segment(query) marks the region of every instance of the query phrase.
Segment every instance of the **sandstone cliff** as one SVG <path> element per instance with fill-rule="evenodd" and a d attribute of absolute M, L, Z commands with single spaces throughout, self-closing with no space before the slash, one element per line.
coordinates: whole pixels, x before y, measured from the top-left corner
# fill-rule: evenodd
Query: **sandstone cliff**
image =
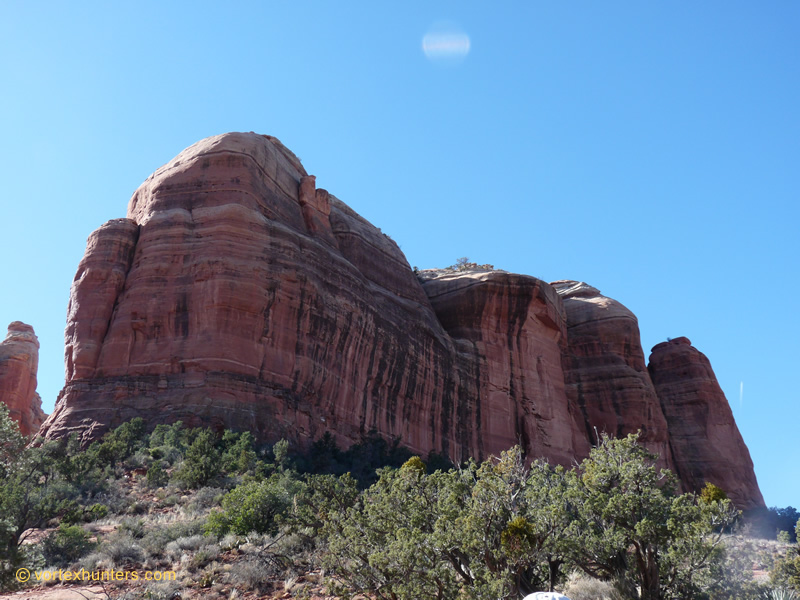
<path fill-rule="evenodd" d="M 669 420 L 645 366 L 635 317 L 625 307 L 578 282 L 546 283 L 535 278 L 488 269 L 413 272 L 397 244 L 316 183 L 292 153 L 273 137 L 238 133 L 203 139 L 157 171 L 132 195 L 126 219 L 111 220 L 91 235 L 71 289 L 66 336 L 66 381 L 53 414 L 42 428 L 48 438 L 79 431 L 87 440 L 132 417 L 143 415 L 152 423 L 175 421 L 250 430 L 268 442 L 284 437 L 304 446 L 329 431 L 345 446 L 371 430 L 398 438 L 415 452 L 438 451 L 456 459 L 487 456 L 520 442 L 530 454 L 566 463 L 586 455 L 597 431 L 621 434 L 642 429 L 645 442 L 674 467 Z M 760 495 L 750 494 L 742 503 L 760 503 Z"/>
<path fill-rule="evenodd" d="M 728 402 L 705 355 L 692 346 L 689 339 L 681 337 L 656 345 L 652 350 L 648 368 L 666 418 L 675 470 L 688 489 L 699 489 L 708 481 L 719 486 L 742 507 L 763 506 L 763 500 L 756 480 L 750 455 L 738 429 Z"/>
<path fill-rule="evenodd" d="M 25 435 L 35 434 L 44 420 L 45 416 L 41 408 L 41 399 L 36 391 L 39 343 L 32 327 L 16 320 L 8 326 L 8 332 L 5 338 L 0 344 L 0 400 L 8 406 L 11 417 L 19 423 L 21 432 Z"/>
<path fill-rule="evenodd" d="M 673 468 L 669 447 L 668 426 L 646 366 L 636 317 L 622 304 L 601 294 L 597 289 L 582 282 L 570 281 L 557 281 L 552 284 L 562 298 L 567 318 L 567 346 L 564 353 L 564 373 L 567 397 L 582 415 L 581 426 L 589 440 L 596 444 L 598 435 L 604 432 L 615 437 L 621 437 L 640 430 L 642 442 L 661 457 L 663 467 Z"/>
<path fill-rule="evenodd" d="M 574 453 L 567 424 L 553 431 L 525 415 L 535 413 L 558 424 L 567 410 L 561 380 L 559 393 L 537 399 L 523 387 L 525 374 L 537 374 L 536 357 L 507 351 L 488 357 L 450 337 L 440 323 L 428 297 L 396 244 L 334 197 L 317 188 L 295 157 L 274 138 L 247 134 L 228 134 L 197 143 L 149 178 L 132 197 L 126 219 L 109 222 L 91 235 L 72 288 L 66 336 L 67 381 L 55 411 L 43 428 L 49 438 L 80 429 L 87 438 L 142 413 L 153 422 L 183 420 L 188 423 L 253 430 L 264 440 L 287 438 L 304 445 L 329 430 L 345 445 L 371 430 L 398 437 L 416 452 L 440 451 L 458 460 L 468 455 L 483 456 L 522 441 L 531 452 L 546 453 L 565 463 Z M 508 318 L 525 321 L 529 311 L 550 310 L 537 287 L 549 286 L 532 278 L 516 277 L 520 284 L 492 276 L 499 300 L 517 303 Z M 560 376 L 558 341 L 563 323 L 542 323 L 542 338 L 552 338 L 549 365 L 538 366 Z M 517 322 L 502 322 L 496 323 L 505 336 L 521 336 Z"/>

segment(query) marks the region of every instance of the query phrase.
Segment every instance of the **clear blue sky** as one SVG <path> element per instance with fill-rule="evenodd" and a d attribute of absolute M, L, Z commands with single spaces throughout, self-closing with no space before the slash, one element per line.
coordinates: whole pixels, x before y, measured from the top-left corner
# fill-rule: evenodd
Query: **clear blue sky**
<path fill-rule="evenodd" d="M 645 352 L 665 338 L 685 335 L 710 358 L 755 462 L 757 476 L 768 505 L 800 507 L 800 394 L 796 383 L 800 285 L 799 185 L 800 159 L 800 2 L 687 2 L 308 2 L 6 2 L 0 3 L 0 203 L 0 327 L 19 319 L 34 325 L 41 342 L 39 390 L 49 413 L 63 382 L 63 331 L 70 284 L 90 232 L 108 220 L 124 216 L 131 193 L 152 171 L 198 139 L 228 131 L 253 131 L 275 135 L 297 154 L 318 182 L 398 241 L 412 266 L 449 266 L 460 256 L 549 280 L 568 278 L 586 281 L 626 305 L 639 316 Z M 470 37 L 469 55 L 445 65 L 428 59 L 421 48 L 424 35 L 444 19 Z"/>

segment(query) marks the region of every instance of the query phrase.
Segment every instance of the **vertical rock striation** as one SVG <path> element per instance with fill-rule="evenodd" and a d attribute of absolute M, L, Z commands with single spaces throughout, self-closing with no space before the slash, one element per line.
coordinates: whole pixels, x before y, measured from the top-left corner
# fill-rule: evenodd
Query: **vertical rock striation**
<path fill-rule="evenodd" d="M 546 456 L 559 463 L 568 464 L 576 455 L 588 453 L 588 444 L 582 435 L 575 436 L 574 418 L 565 395 L 561 356 L 566 344 L 566 321 L 562 302 L 551 285 L 532 277 L 501 272 L 479 270 L 474 272 L 431 271 L 423 272 L 424 288 L 441 323 L 455 344 L 462 365 L 461 372 L 474 374 L 480 413 L 476 415 L 476 426 L 480 436 L 493 441 L 492 445 L 507 448 L 519 443 L 533 456 Z"/>
<path fill-rule="evenodd" d="M 234 132 L 201 140 L 151 175 L 131 198 L 126 218 L 108 222 L 90 236 L 71 290 L 66 332 L 66 381 L 55 409 L 41 430 L 50 439 L 78 431 L 88 440 L 133 417 L 144 415 L 151 424 L 173 422 L 252 431 L 264 442 L 286 438 L 303 447 L 328 431 L 344 446 L 372 431 L 399 439 L 416 453 L 441 452 L 458 461 L 468 456 L 481 458 L 519 443 L 531 454 L 565 464 L 587 455 L 598 431 L 618 435 L 642 429 L 644 442 L 672 467 L 683 454 L 671 445 L 673 420 L 680 420 L 682 399 L 654 387 L 644 363 L 636 318 L 625 307 L 583 283 L 564 280 L 551 285 L 532 277 L 482 268 L 413 272 L 398 245 L 333 195 L 321 189 L 289 150 L 273 137 Z M 717 463 L 710 448 L 696 444 L 698 470 Z M 692 488 L 697 477 L 684 465 L 685 487 Z M 756 488 L 744 501 L 761 502 Z M 701 384 L 697 403 L 707 399 Z"/>
<path fill-rule="evenodd" d="M 18 422 L 23 435 L 36 434 L 45 417 L 41 407 L 41 399 L 36 391 L 39 343 L 32 327 L 16 320 L 10 324 L 5 338 L 0 344 L 0 400 L 9 407 L 10 416 Z"/>
<path fill-rule="evenodd" d="M 637 320 L 634 314 L 620 303 L 601 294 L 597 289 L 582 282 L 565 280 L 552 283 L 563 300 L 567 324 L 567 343 L 564 358 L 564 374 L 567 396 L 577 412 L 582 415 L 581 424 L 587 438 L 596 444 L 598 434 L 606 433 L 614 437 L 620 437 L 641 430 L 641 439 L 646 446 L 662 458 L 662 467 L 672 467 L 668 438 L 668 426 L 646 367 Z"/>
<path fill-rule="evenodd" d="M 652 350 L 648 368 L 667 421 L 675 469 L 687 489 L 700 490 L 707 481 L 717 485 L 742 509 L 765 505 L 755 477 L 751 457 L 738 429 L 728 402 L 705 355 L 692 346 L 689 338 L 681 337 L 656 345 Z"/>
<path fill-rule="evenodd" d="M 67 330 L 67 380 L 55 411 L 43 428 L 50 438 L 78 430 L 88 438 L 137 415 L 146 414 L 151 422 L 175 421 L 252 430 L 262 439 L 274 441 L 284 436 L 302 445 L 329 431 L 346 445 L 372 430 L 398 438 L 418 452 L 439 451 L 455 458 L 500 451 L 499 441 L 482 437 L 473 425 L 480 408 L 474 375 L 460 372 L 461 362 L 421 286 L 396 244 L 324 190 L 318 190 L 297 159 L 274 138 L 249 134 L 226 134 L 198 142 L 149 178 L 131 198 L 127 219 L 107 224 L 91 236 L 72 291 Z M 513 431 L 501 439 L 517 440 Z"/>
<path fill-rule="evenodd" d="M 130 219 L 117 219 L 108 222 L 90 235 L 85 254 L 78 267 L 72 286 L 68 308 L 67 323 L 65 334 L 65 354 L 66 380 L 92 378 L 95 374 L 117 300 L 123 288 L 132 260 L 138 235 L 138 226 Z"/>

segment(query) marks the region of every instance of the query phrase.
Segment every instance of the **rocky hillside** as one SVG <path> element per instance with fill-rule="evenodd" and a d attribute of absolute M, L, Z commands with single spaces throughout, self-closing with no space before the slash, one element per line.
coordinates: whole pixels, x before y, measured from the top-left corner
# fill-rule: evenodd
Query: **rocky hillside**
<path fill-rule="evenodd" d="M 550 284 L 529 276 L 488 269 L 413 272 L 397 244 L 332 195 L 316 186 L 296 157 L 275 138 L 249 133 L 232 133 L 201 140 L 154 173 L 132 196 L 126 218 L 110 221 L 91 234 L 71 290 L 66 333 L 66 384 L 41 432 L 50 439 L 78 430 L 87 440 L 137 415 L 153 424 L 181 420 L 187 424 L 250 430 L 267 442 L 285 438 L 305 447 L 328 431 L 345 446 L 372 430 L 398 438 L 416 453 L 441 452 L 458 461 L 468 456 L 483 457 L 520 443 L 531 456 L 545 456 L 562 464 L 587 455 L 599 432 L 620 435 L 641 429 L 645 443 L 681 475 L 685 489 L 695 489 L 707 479 L 728 491 L 741 507 L 763 506 L 749 454 L 709 365 L 687 342 L 656 347 L 648 371 L 634 314 L 585 283 L 565 281 Z"/>

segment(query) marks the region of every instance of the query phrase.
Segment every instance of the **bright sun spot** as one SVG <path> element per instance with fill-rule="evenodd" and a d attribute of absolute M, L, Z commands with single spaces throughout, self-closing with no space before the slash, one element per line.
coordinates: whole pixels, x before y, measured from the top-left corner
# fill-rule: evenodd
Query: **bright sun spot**
<path fill-rule="evenodd" d="M 453 65 L 462 62 L 469 52 L 471 44 L 469 36 L 454 24 L 436 24 L 424 35 L 422 42 L 422 49 L 428 59 L 436 63 Z"/>

